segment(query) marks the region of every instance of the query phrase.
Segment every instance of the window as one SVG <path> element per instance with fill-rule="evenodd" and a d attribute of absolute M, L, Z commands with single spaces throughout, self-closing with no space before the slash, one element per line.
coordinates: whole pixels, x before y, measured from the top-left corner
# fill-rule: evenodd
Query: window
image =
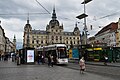
<path fill-rule="evenodd" d="M 31 42 L 34 43 L 34 40 Z"/>
<path fill-rule="evenodd" d="M 54 26 L 50 27 L 53 28 L 54 28 Z"/>
<path fill-rule="evenodd" d="M 60 36 L 60 40 L 62 40 L 62 36 Z"/>
<path fill-rule="evenodd" d="M 51 40 L 54 40 L 54 36 L 50 37 L 53 39 Z"/>
<path fill-rule="evenodd" d="M 66 41 L 67 43 L 68 45 L 68 41 Z"/>
<path fill-rule="evenodd" d="M 39 40 L 37 40 L 36 43 L 39 44 Z"/>
<path fill-rule="evenodd" d="M 56 36 L 56 40 L 58 40 L 58 36 Z"/>
<path fill-rule="evenodd" d="M 40 42 L 43 43 L 43 40 Z"/>

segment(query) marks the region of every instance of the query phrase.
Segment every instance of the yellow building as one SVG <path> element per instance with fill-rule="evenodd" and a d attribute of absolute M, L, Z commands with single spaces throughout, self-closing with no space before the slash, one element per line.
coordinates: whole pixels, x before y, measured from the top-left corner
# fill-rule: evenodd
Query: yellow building
<path fill-rule="evenodd" d="M 68 48 L 72 45 L 72 46 L 76 46 L 76 47 L 80 45 L 80 31 L 78 27 L 77 28 L 77 24 L 75 27 L 73 31 L 74 32 L 65 32 L 63 26 L 63 24 L 60 25 L 59 21 L 57 19 L 55 9 L 53 9 L 52 18 L 49 22 L 49 24 L 47 24 L 46 29 L 47 30 L 32 30 L 32 26 L 29 24 L 29 20 L 28 18 L 27 23 L 24 28 L 24 36 L 23 36 L 24 38 L 23 43 L 23 47 L 32 47 L 36 48 L 40 46 L 43 46 L 51 44 L 55 44 L 62 43 L 66 44 Z"/>
<path fill-rule="evenodd" d="M 120 19 L 119 17 L 118 24 L 118 28 L 116 32 L 116 46 L 119 47 L 120 47 Z"/>

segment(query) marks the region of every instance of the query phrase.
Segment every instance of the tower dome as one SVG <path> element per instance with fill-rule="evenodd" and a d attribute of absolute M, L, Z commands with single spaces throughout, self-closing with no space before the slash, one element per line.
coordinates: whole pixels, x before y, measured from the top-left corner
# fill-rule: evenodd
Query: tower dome
<path fill-rule="evenodd" d="M 53 10 L 52 16 L 52 20 L 50 20 L 49 25 L 54 26 L 59 26 L 59 21 L 57 19 L 55 11 L 55 7 Z"/>
<path fill-rule="evenodd" d="M 28 29 L 32 30 L 32 28 L 30 24 L 29 23 L 29 17 L 27 20 L 27 23 L 24 28 L 25 32 L 27 28 Z"/>

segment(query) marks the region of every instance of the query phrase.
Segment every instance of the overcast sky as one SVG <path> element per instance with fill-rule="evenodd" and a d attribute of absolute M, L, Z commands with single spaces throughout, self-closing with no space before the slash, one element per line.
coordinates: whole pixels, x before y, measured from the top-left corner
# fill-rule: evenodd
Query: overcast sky
<path fill-rule="evenodd" d="M 83 24 L 83 20 L 79 20 L 75 17 L 83 13 L 83 10 L 84 6 L 80 3 L 84 1 L 83 0 L 36 0 L 39 1 L 42 5 L 41 7 L 35 0 L 0 0 L 0 18 L 2 27 L 5 31 L 5 35 L 12 40 L 15 34 L 17 41 L 21 41 L 22 42 L 23 37 L 23 33 L 24 27 L 26 23 L 27 17 L 28 17 L 27 13 L 29 13 L 30 23 L 32 25 L 32 29 L 35 29 L 46 30 L 46 26 L 49 22 L 51 19 L 51 15 L 53 10 L 53 6 L 55 6 L 57 17 L 57 18 L 62 25 L 63 22 L 64 27 L 64 31 L 68 31 L 70 32 L 74 30 L 75 24 L 76 22 L 80 22 L 78 23 L 78 27 L 82 33 L 84 25 Z M 92 36 L 96 34 L 101 28 L 98 27 L 101 26 L 105 26 L 112 22 L 117 22 L 120 16 L 120 0 L 93 0 L 87 4 L 86 5 L 86 14 L 88 14 L 87 21 L 87 25 L 88 31 L 90 35 L 88 36 Z M 90 25 L 93 25 L 93 29 L 91 31 L 90 29 Z M 49 14 L 45 14 L 43 13 L 47 13 L 48 10 L 51 13 Z M 11 14 L 15 14 L 16 15 L 11 15 Z M 45 7 L 43 8 L 42 6 L 43 6 Z M 41 14 L 36 14 L 39 13 Z"/>

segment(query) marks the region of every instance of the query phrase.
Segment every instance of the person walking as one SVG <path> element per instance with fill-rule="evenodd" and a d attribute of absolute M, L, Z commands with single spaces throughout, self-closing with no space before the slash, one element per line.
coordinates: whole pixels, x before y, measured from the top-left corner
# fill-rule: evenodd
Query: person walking
<path fill-rule="evenodd" d="M 49 54 L 48 57 L 48 66 L 51 67 L 51 54 Z"/>
<path fill-rule="evenodd" d="M 41 59 L 42 64 L 44 64 L 44 56 L 42 54 Z"/>
<path fill-rule="evenodd" d="M 53 68 L 54 61 L 53 60 L 53 56 L 51 56 L 51 65 Z"/>
<path fill-rule="evenodd" d="M 80 69 L 80 73 L 82 73 L 82 75 L 85 70 L 85 61 L 83 56 L 79 61 Z"/>
<path fill-rule="evenodd" d="M 105 54 L 104 57 L 104 65 L 107 65 L 108 58 Z"/>
<path fill-rule="evenodd" d="M 41 54 L 39 54 L 38 57 L 38 64 L 42 63 L 41 62 Z"/>

